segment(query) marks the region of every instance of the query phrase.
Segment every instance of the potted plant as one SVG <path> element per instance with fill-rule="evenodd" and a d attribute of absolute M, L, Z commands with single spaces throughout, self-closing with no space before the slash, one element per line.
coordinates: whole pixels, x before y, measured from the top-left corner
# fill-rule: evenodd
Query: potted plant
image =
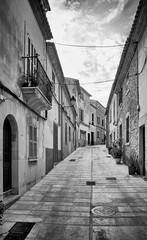
<path fill-rule="evenodd" d="M 109 146 L 108 149 L 108 154 L 111 154 L 112 148 L 112 146 Z"/>
<path fill-rule="evenodd" d="M 121 149 L 117 146 L 113 146 L 112 152 L 112 156 L 113 156 L 116 162 L 116 164 L 120 164 L 121 162 L 122 153 Z"/>
<path fill-rule="evenodd" d="M 136 153 L 132 152 L 132 154 L 131 154 L 129 159 L 128 160 L 128 169 L 129 175 L 134 175 L 136 171 L 136 166 L 138 162 L 137 159 Z"/>

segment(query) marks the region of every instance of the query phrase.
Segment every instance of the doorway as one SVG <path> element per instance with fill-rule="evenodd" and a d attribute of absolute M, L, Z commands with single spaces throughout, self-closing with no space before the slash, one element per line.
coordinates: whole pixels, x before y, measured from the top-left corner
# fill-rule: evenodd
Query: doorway
<path fill-rule="evenodd" d="M 18 128 L 17 123 L 15 119 L 12 115 L 7 115 L 7 116 L 4 121 L 3 126 L 3 147 L 2 145 L 3 151 L 3 190 L 4 194 L 8 192 L 10 193 L 8 194 L 18 194 L 19 190 L 18 186 L 19 182 L 18 175 Z"/>
<path fill-rule="evenodd" d="M 140 146 L 139 144 L 140 152 L 139 150 L 140 154 L 139 152 L 140 158 L 140 160 L 142 168 L 141 171 L 142 175 L 145 175 L 145 125 L 144 125 L 140 127 Z"/>
<path fill-rule="evenodd" d="M 5 192 L 11 189 L 12 185 L 12 132 L 10 123 L 7 117 L 4 122 L 3 131 L 3 192 Z"/>
<path fill-rule="evenodd" d="M 94 145 L 94 132 L 91 132 L 91 145 Z"/>
<path fill-rule="evenodd" d="M 58 162 L 58 127 L 56 123 L 54 121 L 54 129 L 53 133 L 54 131 L 53 136 L 53 163 Z"/>
<path fill-rule="evenodd" d="M 88 133 L 88 145 L 90 145 L 90 133 Z"/>

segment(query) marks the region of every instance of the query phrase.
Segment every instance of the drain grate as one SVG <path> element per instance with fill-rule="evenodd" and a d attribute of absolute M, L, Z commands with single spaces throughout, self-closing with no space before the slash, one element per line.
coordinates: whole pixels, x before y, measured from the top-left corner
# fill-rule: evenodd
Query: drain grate
<path fill-rule="evenodd" d="M 116 180 L 116 177 L 107 177 L 106 180 Z"/>
<path fill-rule="evenodd" d="M 87 180 L 86 185 L 88 185 L 93 186 L 91 185 L 96 185 L 95 181 L 88 181 Z"/>
<path fill-rule="evenodd" d="M 3 239 L 6 240 L 16 240 L 14 239 L 20 240 L 24 240 L 33 227 L 35 223 L 33 222 L 16 222 L 12 228 L 10 229 L 8 235 Z"/>
<path fill-rule="evenodd" d="M 107 158 L 111 158 L 111 156 L 106 156 Z"/>
<path fill-rule="evenodd" d="M 77 159 L 71 159 L 69 161 L 73 162 Z"/>

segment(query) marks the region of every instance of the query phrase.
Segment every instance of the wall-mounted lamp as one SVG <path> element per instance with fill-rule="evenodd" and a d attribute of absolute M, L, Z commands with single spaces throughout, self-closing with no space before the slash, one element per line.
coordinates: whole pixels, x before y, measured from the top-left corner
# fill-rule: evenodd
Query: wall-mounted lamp
<path fill-rule="evenodd" d="M 0 104 L 3 102 L 7 101 L 5 100 L 9 100 L 13 102 L 14 102 L 14 100 L 10 98 L 4 98 L 4 97 L 1 93 L 0 96 Z"/>
<path fill-rule="evenodd" d="M 4 95 L 0 94 L 0 104 L 5 101 L 3 96 Z"/>
<path fill-rule="evenodd" d="M 75 104 L 76 100 L 74 96 L 72 96 L 70 100 L 71 105 L 69 106 L 62 106 L 65 107 L 73 107 Z"/>

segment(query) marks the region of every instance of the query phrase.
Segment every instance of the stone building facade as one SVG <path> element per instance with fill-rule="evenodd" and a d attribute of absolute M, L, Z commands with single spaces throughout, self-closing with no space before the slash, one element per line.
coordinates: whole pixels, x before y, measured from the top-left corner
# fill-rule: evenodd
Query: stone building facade
<path fill-rule="evenodd" d="M 70 110 L 66 111 L 63 105 L 63 101 L 66 106 L 70 106 L 70 95 L 67 88 L 57 52 L 54 44 L 47 43 L 53 36 L 45 13 L 51 9 L 47 0 L 16 0 L 10 1 L 4 0 L 0 10 L 0 25 L 1 29 L 0 36 L 0 96 L 0 200 L 8 194 L 12 196 L 20 195 L 27 191 L 37 182 L 41 179 L 53 168 L 54 164 L 75 150 L 75 121 L 76 113 L 74 107 Z M 64 146 L 65 129 L 64 129 L 66 123 L 67 125 L 68 142 Z"/>
<path fill-rule="evenodd" d="M 136 50 L 132 59 L 123 82 L 119 87 L 119 91 L 117 95 L 118 99 L 118 109 L 117 124 L 118 138 L 122 139 L 123 141 L 123 146 L 124 158 L 126 162 L 128 157 L 138 157 L 139 155 L 139 138 L 138 125 L 139 121 L 138 102 L 138 87 L 137 66 L 137 52 Z"/>
<path fill-rule="evenodd" d="M 147 149 L 146 132 L 147 134 L 146 125 L 146 117 L 147 113 L 146 102 L 146 65 L 147 59 L 146 54 L 147 32 L 146 22 L 147 20 L 147 2 L 144 0 L 140 0 L 139 4 L 129 36 L 125 44 L 116 75 L 110 94 L 108 102 L 106 111 L 107 121 L 107 147 L 110 146 L 109 135 L 110 126 L 109 122 L 110 114 L 109 116 L 110 104 L 112 99 L 115 93 L 117 96 L 117 128 L 118 138 L 122 138 L 122 146 L 124 161 L 130 164 L 133 159 L 133 163 L 136 167 L 136 171 L 145 177 L 147 174 Z"/>

